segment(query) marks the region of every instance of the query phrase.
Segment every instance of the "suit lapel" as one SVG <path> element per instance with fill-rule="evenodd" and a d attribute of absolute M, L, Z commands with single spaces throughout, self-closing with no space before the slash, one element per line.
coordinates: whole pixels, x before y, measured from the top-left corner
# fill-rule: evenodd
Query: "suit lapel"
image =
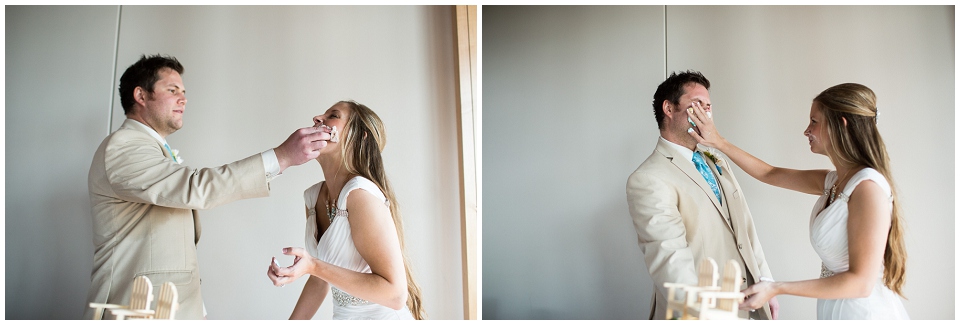
<path fill-rule="evenodd" d="M 141 125 L 136 125 L 137 122 L 131 119 L 126 119 L 121 125 L 120 129 L 130 129 L 145 133 L 155 140 L 156 143 L 161 152 L 163 153 L 164 157 L 168 158 L 173 159 L 170 152 L 164 147 L 164 144 L 155 138 L 146 131 L 145 131 Z"/>
<path fill-rule="evenodd" d="M 657 150 L 666 157 L 682 172 L 697 184 L 705 195 L 709 198 L 725 223 L 731 231 L 733 231 L 726 211 L 720 203 L 708 183 L 696 168 L 692 162 L 680 162 L 685 158 L 667 145 L 662 138 L 658 142 Z M 711 159 L 705 159 L 709 167 L 713 168 Z M 717 179 L 719 178 L 714 174 Z"/>

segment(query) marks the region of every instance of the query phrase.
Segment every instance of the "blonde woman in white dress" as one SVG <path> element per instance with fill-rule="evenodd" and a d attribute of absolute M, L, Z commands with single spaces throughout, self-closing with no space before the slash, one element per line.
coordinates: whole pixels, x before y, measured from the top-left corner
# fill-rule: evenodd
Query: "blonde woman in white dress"
<path fill-rule="evenodd" d="M 366 106 L 350 101 L 343 101 L 335 104 L 324 113 L 313 118 L 315 128 L 324 128 L 331 132 L 331 140 L 316 159 L 321 165 L 325 180 L 312 186 L 305 191 L 306 212 L 306 248 L 283 248 L 284 254 L 295 256 L 293 265 L 280 268 L 275 259 L 266 272 L 275 286 L 282 286 L 306 275 L 310 276 L 289 319 L 312 319 L 328 292 L 332 290 L 334 319 L 422 319 L 426 317 L 421 301 L 420 289 L 413 279 L 404 249 L 402 223 L 396 198 L 388 183 L 381 158 L 386 139 L 382 122 L 376 114 Z"/>
<path fill-rule="evenodd" d="M 805 131 L 812 152 L 829 157 L 836 170 L 796 170 L 771 166 L 728 142 L 718 134 L 710 116 L 696 103 L 689 109 L 698 128 L 688 130 L 701 144 L 719 149 L 750 175 L 764 183 L 809 194 L 820 196 L 812 212 L 810 224 L 810 241 L 823 262 L 820 279 L 789 282 L 760 282 L 743 291 L 747 296 L 741 309 L 756 309 L 776 295 L 785 294 L 817 298 L 817 319 L 909 319 L 901 301 L 906 261 L 901 215 L 890 171 L 888 154 L 877 128 L 876 96 L 872 90 L 860 84 L 847 83 L 827 88 L 812 101 L 809 125 Z"/>

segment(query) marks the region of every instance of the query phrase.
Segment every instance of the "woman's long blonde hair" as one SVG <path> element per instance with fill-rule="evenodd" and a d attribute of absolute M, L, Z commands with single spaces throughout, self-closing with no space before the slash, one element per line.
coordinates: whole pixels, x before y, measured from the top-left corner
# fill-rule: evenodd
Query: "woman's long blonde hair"
<path fill-rule="evenodd" d="M 875 93 L 866 86 L 854 83 L 845 83 L 825 89 L 813 101 L 823 114 L 831 145 L 827 153 L 839 163 L 850 165 L 863 165 L 875 169 L 883 175 L 890 185 L 893 200 L 892 207 L 891 225 L 888 234 L 884 255 L 884 271 L 883 278 L 885 285 L 902 297 L 902 287 L 905 281 L 906 253 L 904 238 L 902 215 L 890 167 L 889 156 L 877 127 L 878 115 Z"/>
<path fill-rule="evenodd" d="M 366 106 L 353 101 L 342 101 L 337 104 L 344 104 L 349 106 L 351 110 L 341 137 L 341 144 L 340 151 L 346 171 L 350 174 L 360 175 L 374 182 L 384 194 L 389 203 L 389 208 L 397 230 L 406 275 L 408 294 L 407 305 L 415 319 L 421 320 L 427 317 L 422 304 L 422 296 L 420 288 L 414 279 L 405 247 L 404 240 L 403 224 L 398 203 L 387 178 L 382 160 L 381 153 L 386 143 L 386 139 L 384 125 L 376 113 Z"/>

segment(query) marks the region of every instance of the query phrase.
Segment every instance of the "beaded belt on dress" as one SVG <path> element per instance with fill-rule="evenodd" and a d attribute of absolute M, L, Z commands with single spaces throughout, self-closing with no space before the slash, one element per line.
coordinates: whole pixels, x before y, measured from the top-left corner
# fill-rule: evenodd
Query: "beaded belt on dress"
<path fill-rule="evenodd" d="M 835 275 L 835 273 L 826 268 L 826 267 L 823 263 L 822 265 L 820 277 L 820 278 L 824 278 L 829 277 Z"/>
<path fill-rule="evenodd" d="M 373 304 L 371 302 L 355 297 L 335 287 L 331 286 L 332 296 L 337 305 L 342 306 L 361 306 Z"/>

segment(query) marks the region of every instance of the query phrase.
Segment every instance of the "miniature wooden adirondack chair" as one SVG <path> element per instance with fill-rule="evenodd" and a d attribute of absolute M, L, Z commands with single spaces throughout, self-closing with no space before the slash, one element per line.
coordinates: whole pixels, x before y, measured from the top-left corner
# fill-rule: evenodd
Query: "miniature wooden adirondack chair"
<path fill-rule="evenodd" d="M 713 319 L 740 320 L 738 315 L 739 309 L 739 304 L 743 302 L 744 298 L 744 294 L 739 290 L 742 283 L 741 272 L 739 265 L 736 261 L 731 260 L 726 263 L 721 284 L 720 291 L 710 292 L 704 292 L 700 294 L 701 298 L 700 312 L 699 319 Z"/>
<path fill-rule="evenodd" d="M 714 260 L 706 257 L 701 263 L 700 268 L 699 282 L 697 286 L 672 283 L 663 284 L 668 290 L 668 304 L 666 314 L 666 319 L 674 319 L 673 312 L 678 310 L 681 314 L 680 319 L 719 319 L 738 320 L 738 306 L 744 300 L 744 295 L 739 289 L 742 282 L 741 273 L 738 262 L 732 260 L 728 261 L 724 268 L 724 276 L 720 287 L 716 287 L 717 275 L 717 266 Z M 686 299 L 682 300 L 676 299 L 675 289 L 683 289 L 686 293 Z"/>
<path fill-rule="evenodd" d="M 176 287 L 172 282 L 166 282 L 161 289 L 159 298 L 157 303 L 156 314 L 156 319 L 167 319 L 171 320 L 175 318 L 175 315 L 178 308 L 178 295 Z"/>
<path fill-rule="evenodd" d="M 695 305 L 698 300 L 698 292 L 705 290 L 716 290 L 720 287 L 716 287 L 717 277 L 717 264 L 713 259 L 708 257 L 703 259 L 700 263 L 699 272 L 699 281 L 697 286 L 691 286 L 687 284 L 675 283 L 663 283 L 668 290 L 666 317 L 667 320 L 675 319 L 673 313 L 675 311 L 679 311 L 681 316 L 677 319 L 696 319 L 691 316 L 689 308 Z M 681 289 L 685 291 L 686 295 L 685 300 L 677 300 L 676 289 Z"/>
<path fill-rule="evenodd" d="M 148 310 L 112 309 L 113 314 L 116 315 L 117 319 L 131 318 L 135 317 L 139 318 L 154 319 L 166 319 L 170 320 L 174 319 L 176 311 L 178 307 L 178 295 L 176 287 L 172 282 L 165 282 L 161 287 L 159 291 L 156 309 L 155 311 Z"/>
<path fill-rule="evenodd" d="M 134 280 L 132 284 L 130 301 L 128 305 L 105 304 L 99 303 L 89 303 L 89 307 L 95 309 L 94 320 L 98 320 L 102 319 L 104 309 L 115 310 L 121 309 L 142 310 L 148 310 L 153 299 L 153 295 L 152 293 L 153 287 L 151 281 L 145 276 L 137 276 Z"/>

